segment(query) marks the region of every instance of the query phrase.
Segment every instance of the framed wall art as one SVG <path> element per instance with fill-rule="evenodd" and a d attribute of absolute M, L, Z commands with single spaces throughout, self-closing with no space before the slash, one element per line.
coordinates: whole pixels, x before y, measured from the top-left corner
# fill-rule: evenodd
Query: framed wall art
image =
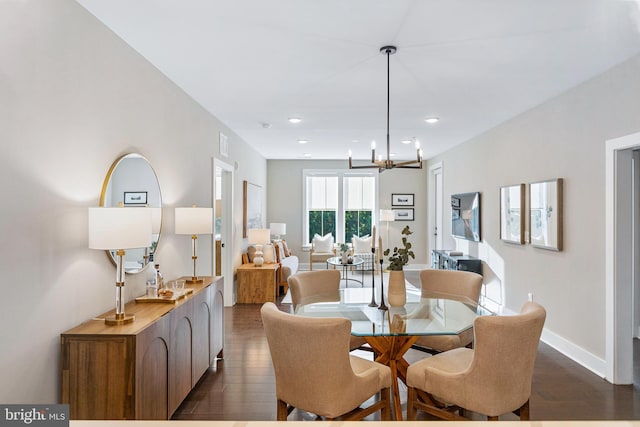
<path fill-rule="evenodd" d="M 517 184 L 519 185 L 504 186 L 500 188 L 500 239 L 509 243 L 523 244 L 525 241 L 524 237 L 525 225 L 525 184 Z"/>
<path fill-rule="evenodd" d="M 392 194 L 392 206 L 414 206 L 414 194 Z"/>
<path fill-rule="evenodd" d="M 262 187 L 244 180 L 243 183 L 243 238 L 247 238 L 247 230 L 254 228 L 263 228 L 262 201 Z"/>
<path fill-rule="evenodd" d="M 145 191 L 139 191 L 135 192 L 124 192 L 124 205 L 147 205 L 147 197 L 148 193 Z"/>
<path fill-rule="evenodd" d="M 561 251 L 563 247 L 563 178 L 537 182 L 529 184 L 530 243 L 536 247 L 550 250 Z"/>
<path fill-rule="evenodd" d="M 394 208 L 393 210 L 394 214 L 394 221 L 414 221 L 414 209 L 412 208 L 402 208 L 398 209 Z"/>

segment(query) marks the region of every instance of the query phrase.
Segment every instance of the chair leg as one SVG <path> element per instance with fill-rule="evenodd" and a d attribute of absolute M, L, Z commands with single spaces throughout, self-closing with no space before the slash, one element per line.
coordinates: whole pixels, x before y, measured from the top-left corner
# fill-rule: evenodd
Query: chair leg
<path fill-rule="evenodd" d="M 277 401 L 277 421 L 286 421 L 288 417 L 289 412 L 287 403 L 279 399 Z"/>
<path fill-rule="evenodd" d="M 382 401 L 384 405 L 381 409 L 381 421 L 391 421 L 391 407 L 390 388 L 385 388 L 380 391 Z"/>
<path fill-rule="evenodd" d="M 497 416 L 487 416 L 487 420 L 490 421 L 499 421 L 499 417 Z"/>
<path fill-rule="evenodd" d="M 414 421 L 416 418 L 417 413 L 414 404 L 415 399 L 417 399 L 417 394 L 415 388 L 411 387 L 408 387 L 407 394 L 407 421 Z"/>
<path fill-rule="evenodd" d="M 526 421 L 530 420 L 530 411 L 529 400 L 528 400 L 517 410 L 517 415 L 519 415 L 521 421 Z"/>

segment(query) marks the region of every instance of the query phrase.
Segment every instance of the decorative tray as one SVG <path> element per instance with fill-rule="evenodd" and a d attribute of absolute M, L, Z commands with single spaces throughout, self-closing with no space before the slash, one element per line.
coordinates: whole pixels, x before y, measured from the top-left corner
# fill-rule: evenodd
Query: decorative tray
<path fill-rule="evenodd" d="M 193 293 L 193 288 L 186 288 L 182 291 L 171 291 L 174 293 L 170 296 L 164 296 L 152 297 L 144 295 L 137 298 L 134 300 L 138 303 L 174 303 L 192 293 Z"/>

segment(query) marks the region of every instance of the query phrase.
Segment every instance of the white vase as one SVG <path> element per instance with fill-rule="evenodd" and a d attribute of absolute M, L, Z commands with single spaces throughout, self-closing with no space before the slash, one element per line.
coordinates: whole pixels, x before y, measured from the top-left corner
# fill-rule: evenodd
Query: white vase
<path fill-rule="evenodd" d="M 342 264 L 347 264 L 348 262 L 348 254 L 347 252 L 343 252 L 342 254 L 342 258 L 341 260 Z"/>
<path fill-rule="evenodd" d="M 406 285 L 404 273 L 401 269 L 401 271 L 390 271 L 389 275 L 388 294 L 387 292 L 388 301 L 389 305 L 393 307 L 403 307 L 406 303 Z"/>

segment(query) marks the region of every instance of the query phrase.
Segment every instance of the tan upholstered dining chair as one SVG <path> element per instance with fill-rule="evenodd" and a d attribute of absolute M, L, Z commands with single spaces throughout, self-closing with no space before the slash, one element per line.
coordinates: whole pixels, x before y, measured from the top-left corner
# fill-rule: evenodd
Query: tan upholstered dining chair
<path fill-rule="evenodd" d="M 538 303 L 528 302 L 523 305 L 520 314 L 509 316 L 480 316 L 474 321 L 475 339 L 474 349 L 458 348 L 422 360 L 409 366 L 407 373 L 408 399 L 407 408 L 407 420 L 415 420 L 417 408 L 443 419 L 464 420 L 464 410 L 470 410 L 487 416 L 489 420 L 498 420 L 498 416 L 513 411 L 523 420 L 529 420 L 529 402 L 534 364 L 540 337 L 546 316 L 546 310 Z"/>
<path fill-rule="evenodd" d="M 288 282 L 291 295 L 292 304 L 294 312 L 299 304 L 324 301 L 340 301 L 339 289 L 341 277 L 341 273 L 337 270 L 319 270 L 315 271 L 300 272 L 289 277 Z M 362 347 L 367 343 L 364 338 L 350 335 L 350 350 L 354 350 L 359 348 L 368 349 Z"/>
<path fill-rule="evenodd" d="M 468 302 L 477 306 L 480 297 L 483 279 L 481 275 L 471 272 L 452 270 L 427 269 L 420 272 L 421 288 L 422 297 L 442 297 Z M 474 334 L 473 327 L 456 335 L 424 336 L 419 338 L 414 345 L 413 348 L 435 354 L 457 348 L 472 345 Z"/>
<path fill-rule="evenodd" d="M 382 420 L 390 420 L 390 398 L 391 376 L 390 368 L 382 364 L 350 355 L 348 346 L 351 327 L 349 320 L 344 318 L 316 318 L 297 316 L 280 311 L 273 303 L 265 303 L 260 310 L 275 372 L 277 407 L 277 421 L 284 421 L 295 407 L 328 419 L 339 418 L 346 421 L 359 420 L 380 410 Z M 380 398 L 368 407 L 360 408 L 363 403 L 379 392 Z"/>

